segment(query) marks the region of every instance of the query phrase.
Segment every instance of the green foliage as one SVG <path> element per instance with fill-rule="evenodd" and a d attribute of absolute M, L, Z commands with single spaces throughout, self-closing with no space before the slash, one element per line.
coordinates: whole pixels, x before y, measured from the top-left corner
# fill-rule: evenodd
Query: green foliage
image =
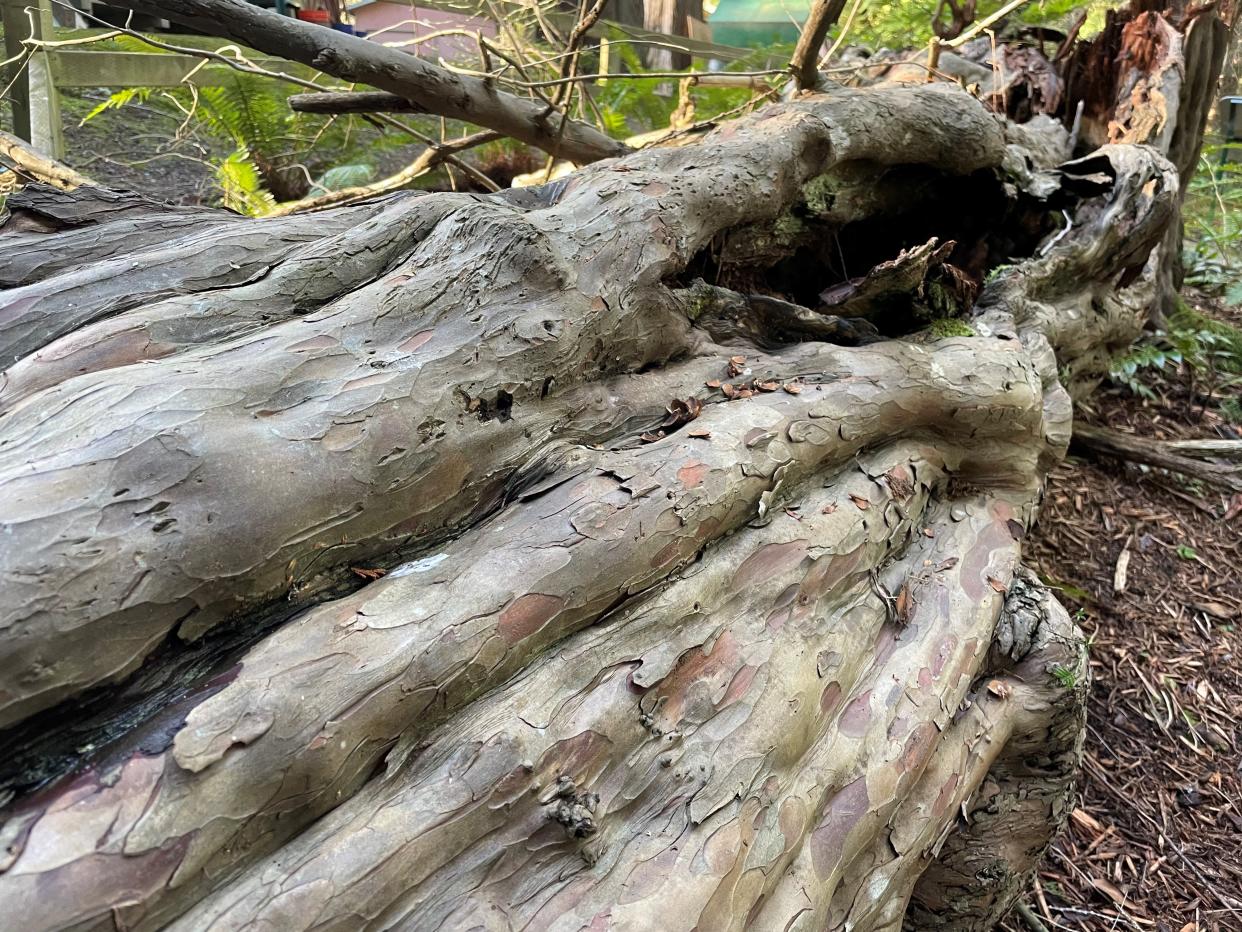
<path fill-rule="evenodd" d="M 112 94 L 101 103 L 92 109 L 82 120 L 83 124 L 97 117 L 104 112 L 115 109 L 120 109 L 128 104 L 145 102 L 154 91 L 153 88 L 132 87 L 123 89 Z"/>
<path fill-rule="evenodd" d="M 1110 377 L 1113 382 L 1124 386 L 1137 396 L 1154 400 L 1155 394 L 1143 380 L 1148 371 L 1153 369 L 1164 370 L 1169 363 L 1176 365 L 1181 363 L 1182 357 L 1178 351 L 1154 341 L 1137 343 L 1124 354 L 1113 360 L 1110 369 Z M 1160 336 L 1158 333 L 1154 339 L 1159 340 Z"/>
<path fill-rule="evenodd" d="M 1156 397 L 1145 381 L 1154 372 L 1166 371 L 1171 366 L 1186 365 L 1194 376 L 1216 382 L 1222 379 L 1225 386 L 1238 383 L 1242 373 L 1242 332 L 1226 323 L 1209 318 L 1192 309 L 1183 300 L 1169 316 L 1167 330 L 1157 331 L 1112 361 L 1109 378 L 1139 396 L 1150 399 Z"/>
<path fill-rule="evenodd" d="M 271 86 L 270 82 L 254 76 L 239 74 L 223 86 L 199 88 L 196 116 L 218 136 L 232 141 L 239 147 L 247 147 L 259 158 L 273 160 L 284 147 L 296 142 L 296 117 L 288 108 L 285 95 Z"/>
<path fill-rule="evenodd" d="M 1015 265 L 1003 263 L 995 266 L 987 272 L 985 279 L 985 284 L 989 284 L 997 280 L 1001 277 L 1008 271 L 1016 267 Z"/>
<path fill-rule="evenodd" d="M 1020 19 L 1027 24 L 1057 27 L 1067 30 L 1082 12 L 1086 12 L 1086 18 L 1079 35 L 1085 39 L 1095 35 L 1103 28 L 1108 10 L 1120 6 L 1112 0 L 1042 0 L 1042 2 L 1030 4 L 1019 12 Z"/>
<path fill-rule="evenodd" d="M 629 127 L 625 114 L 604 103 L 600 108 L 603 128 L 609 135 L 615 138 L 623 138 L 629 134 Z"/>
<path fill-rule="evenodd" d="M 1184 560 L 1194 560 L 1198 558 L 1198 555 L 1194 548 L 1184 544 L 1177 546 L 1176 551 L 1178 557 Z"/>
<path fill-rule="evenodd" d="M 1228 303 L 1242 306 L 1242 143 L 1206 146 L 1198 170 L 1189 183 L 1183 210 L 1185 233 L 1183 259 L 1187 281 L 1210 293 L 1222 294 Z"/>
<path fill-rule="evenodd" d="M 778 217 L 774 225 L 774 234 L 778 243 L 788 246 L 797 241 L 806 231 L 806 223 L 800 218 L 789 212 L 785 212 Z"/>
<path fill-rule="evenodd" d="M 1182 352 L 1187 363 L 1199 374 L 1222 373 L 1233 376 L 1242 376 L 1242 331 L 1227 323 L 1207 317 L 1192 308 L 1183 301 L 1179 301 L 1177 306 L 1169 318 L 1171 339 Z"/>
<path fill-rule="evenodd" d="M 919 45 L 927 42 L 931 35 L 931 8 L 923 5 L 900 2 L 866 3 L 854 20 L 850 42 L 873 49 L 896 48 Z"/>
<path fill-rule="evenodd" d="M 941 340 L 953 337 L 968 337 L 976 335 L 974 329 L 966 322 L 956 318 L 946 317 L 933 320 L 929 326 L 929 333 L 934 340 Z"/>
<path fill-rule="evenodd" d="M 1229 423 L 1236 425 L 1242 425 L 1242 398 L 1236 395 L 1223 400 L 1220 407 L 1221 413 Z"/>
<path fill-rule="evenodd" d="M 866 3 L 855 20 L 848 42 L 876 49 L 884 48 L 901 49 L 926 44 L 932 37 L 932 16 L 936 9 L 936 3 L 913 3 L 906 0 L 890 0 L 879 3 Z M 1045 0 L 1027 5 L 1010 19 L 1027 24 L 1067 28 L 1085 8 L 1088 15 L 1081 34 L 1087 38 L 1103 28 L 1106 11 L 1115 4 L 1110 0 Z M 981 0 L 977 6 L 976 21 L 981 20 L 997 11 L 1005 4 L 1005 0 Z"/>
<path fill-rule="evenodd" d="M 824 173 L 813 178 L 803 186 L 803 197 L 809 212 L 819 216 L 828 216 L 835 204 L 839 182 L 829 173 Z"/>
<path fill-rule="evenodd" d="M 1053 677 L 1062 688 L 1073 689 L 1077 684 L 1077 675 L 1075 671 L 1067 667 L 1058 665 L 1053 667 L 1050 671 Z"/>
<path fill-rule="evenodd" d="M 261 216 L 271 211 L 276 205 L 272 196 L 263 186 L 259 169 L 252 160 L 249 152 L 243 145 L 224 159 L 214 162 L 216 178 L 221 190 L 223 206 L 249 216 Z"/>

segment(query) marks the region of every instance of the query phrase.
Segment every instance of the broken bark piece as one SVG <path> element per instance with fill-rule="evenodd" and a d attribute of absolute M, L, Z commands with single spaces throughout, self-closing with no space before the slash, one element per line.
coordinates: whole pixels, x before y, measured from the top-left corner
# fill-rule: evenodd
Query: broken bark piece
<path fill-rule="evenodd" d="M 980 87 L 987 92 L 990 105 L 995 112 L 1004 113 L 1017 122 L 1024 123 L 1039 114 L 1058 114 L 1063 95 L 1063 83 L 1055 68 L 1037 47 L 1000 45 L 995 54 L 999 61 L 996 72 L 1004 78 L 998 88 L 996 79 L 985 81 Z M 985 64 L 992 64 L 990 58 Z"/>
<path fill-rule="evenodd" d="M 871 269 L 865 276 L 837 284 L 820 293 L 821 311 L 843 318 L 878 318 L 895 307 L 909 307 L 912 301 L 924 295 L 927 282 L 932 272 L 945 264 L 956 245 L 953 241 L 942 243 L 934 237 L 922 245 L 901 251 L 896 258 L 882 262 Z"/>

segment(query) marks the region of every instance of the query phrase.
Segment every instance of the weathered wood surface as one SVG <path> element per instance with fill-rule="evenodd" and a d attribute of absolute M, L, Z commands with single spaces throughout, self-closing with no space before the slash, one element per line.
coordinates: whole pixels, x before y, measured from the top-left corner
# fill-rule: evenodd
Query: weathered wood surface
<path fill-rule="evenodd" d="M 0 717 L 7 730 L 0 904 L 31 928 L 755 928 L 897 930 L 906 914 L 922 928 L 988 929 L 1011 903 L 1065 814 L 1081 739 L 1085 652 L 1074 623 L 1021 564 L 1021 540 L 1037 514 L 1043 478 L 1069 445 L 1073 393 L 1098 380 L 1112 351 L 1136 337 L 1160 291 L 1159 245 L 1178 204 L 1178 169 L 1145 139 L 1121 140 L 1071 162 L 1066 130 L 1048 121 L 1015 126 L 951 84 L 919 84 L 810 94 L 720 127 L 696 143 L 594 164 L 548 187 L 490 195 L 400 193 L 369 204 L 259 222 L 84 188 L 70 194 L 32 186 L 12 198 L 0 300 L 5 369 L 0 387 Z M 816 297 L 933 238 L 956 243 L 949 259 L 924 266 L 907 299 L 844 321 Z M 957 273 L 983 289 L 961 319 L 928 324 Z M 966 186 L 978 195 L 954 212 L 944 202 Z"/>

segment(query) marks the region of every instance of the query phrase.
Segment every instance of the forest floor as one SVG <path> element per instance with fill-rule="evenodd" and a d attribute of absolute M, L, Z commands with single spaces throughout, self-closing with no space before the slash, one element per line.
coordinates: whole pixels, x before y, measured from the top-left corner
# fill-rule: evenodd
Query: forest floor
<path fill-rule="evenodd" d="M 1079 799 L 1067 831 L 1056 844 L 1023 911 L 1034 920 L 1011 916 L 1008 929 L 1139 930 L 1143 932 L 1199 932 L 1242 929 L 1242 729 L 1242 634 L 1242 495 L 1228 495 L 1129 464 L 1073 456 L 1050 476 L 1045 503 L 1026 556 L 1078 619 L 1092 645 L 1088 732 Z M 1125 389 L 1105 388 L 1077 413 L 1084 420 L 1153 439 L 1242 438 L 1219 410 L 1223 395 L 1181 369 L 1147 381 L 1157 398 L 1140 399 Z M 1242 325 L 1242 314 L 1191 298 L 1199 311 Z M 1121 589 L 1116 566 L 1124 550 L 1130 554 Z"/>
<path fill-rule="evenodd" d="M 178 136 L 179 121 L 161 109 L 140 104 L 131 104 L 120 110 L 108 111 L 85 123 L 80 122 L 108 95 L 101 90 L 61 95 L 66 150 L 73 155 L 70 161 L 75 169 L 108 187 L 135 190 L 179 204 L 192 205 L 210 204 L 218 198 L 214 185 L 214 172 L 210 160 L 228 155 L 228 147 L 217 140 L 204 139 L 200 134 L 188 133 Z"/>

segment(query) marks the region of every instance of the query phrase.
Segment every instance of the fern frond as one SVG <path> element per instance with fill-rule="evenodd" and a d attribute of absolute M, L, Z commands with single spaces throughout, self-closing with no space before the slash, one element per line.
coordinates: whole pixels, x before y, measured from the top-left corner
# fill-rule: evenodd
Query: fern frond
<path fill-rule="evenodd" d="M 271 194 L 263 187 L 260 172 L 252 160 L 248 149 L 240 147 L 226 158 L 215 163 L 216 179 L 221 189 L 223 206 L 239 213 L 254 217 L 263 216 L 275 208 L 276 204 Z"/>
<path fill-rule="evenodd" d="M 81 121 L 79 125 L 83 125 L 108 110 L 119 109 L 135 101 L 144 102 L 152 94 L 153 88 L 143 87 L 132 87 L 123 89 L 112 94 L 101 103 L 92 109 Z"/>
<path fill-rule="evenodd" d="M 603 128 L 608 134 L 616 138 L 624 138 L 630 134 L 629 126 L 624 114 L 606 105 L 601 108 Z"/>

